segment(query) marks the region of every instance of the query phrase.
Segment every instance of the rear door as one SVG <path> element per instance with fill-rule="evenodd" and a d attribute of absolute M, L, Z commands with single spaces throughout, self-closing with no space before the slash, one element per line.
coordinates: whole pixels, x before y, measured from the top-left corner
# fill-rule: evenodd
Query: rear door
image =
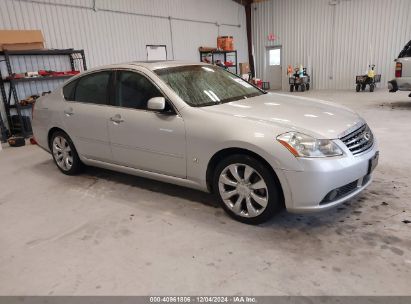
<path fill-rule="evenodd" d="M 64 87 L 63 94 L 66 101 L 62 114 L 64 127 L 71 139 L 72 139 L 79 154 L 87 158 L 101 161 L 112 162 L 112 157 L 107 127 L 108 121 L 111 115 L 112 107 L 108 106 L 110 102 L 110 91 L 113 72 L 109 71 L 101 71 L 88 74 L 71 82 Z"/>
<path fill-rule="evenodd" d="M 116 72 L 115 89 L 115 105 L 108 123 L 109 134 L 114 162 L 120 165 L 181 178 L 186 178 L 186 149 L 185 126 L 182 117 L 177 114 L 168 100 L 168 111 L 156 112 L 147 110 L 147 101 L 153 97 L 165 97 L 153 81 L 144 74 L 136 71 L 120 70 Z"/>

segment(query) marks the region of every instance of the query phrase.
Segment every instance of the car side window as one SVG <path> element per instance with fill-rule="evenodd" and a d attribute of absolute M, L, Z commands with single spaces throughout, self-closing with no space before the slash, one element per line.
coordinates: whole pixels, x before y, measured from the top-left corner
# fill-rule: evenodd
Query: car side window
<path fill-rule="evenodd" d="M 116 85 L 116 106 L 137 109 L 147 109 L 148 100 L 154 97 L 162 97 L 163 95 L 151 81 L 144 76 L 138 73 L 129 71 L 119 71 L 117 80 Z"/>
<path fill-rule="evenodd" d="M 74 100 L 80 102 L 107 105 L 109 98 L 109 86 L 110 76 L 111 72 L 107 71 L 103 72 L 99 72 L 84 76 L 77 81 L 77 84 L 75 89 Z"/>
<path fill-rule="evenodd" d="M 77 83 L 77 81 L 76 80 L 69 83 L 63 87 L 63 95 L 66 100 L 70 101 L 74 101 L 75 95 L 75 90 Z"/>

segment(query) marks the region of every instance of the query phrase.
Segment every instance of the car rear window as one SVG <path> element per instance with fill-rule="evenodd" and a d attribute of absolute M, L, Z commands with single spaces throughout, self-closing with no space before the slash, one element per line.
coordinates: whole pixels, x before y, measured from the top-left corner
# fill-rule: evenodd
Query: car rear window
<path fill-rule="evenodd" d="M 411 39 L 405 46 L 398 56 L 398 58 L 409 57 L 411 57 Z"/>

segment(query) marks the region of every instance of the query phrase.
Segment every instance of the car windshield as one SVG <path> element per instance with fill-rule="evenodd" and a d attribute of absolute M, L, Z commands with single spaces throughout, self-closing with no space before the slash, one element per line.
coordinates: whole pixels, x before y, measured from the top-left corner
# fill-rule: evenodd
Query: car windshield
<path fill-rule="evenodd" d="M 182 66 L 155 70 L 155 73 L 166 83 L 188 104 L 195 107 L 200 107 L 218 104 L 258 96 L 265 93 L 258 89 L 246 81 L 233 74 L 230 73 L 219 67 L 199 65 L 193 65 L 191 66 Z"/>

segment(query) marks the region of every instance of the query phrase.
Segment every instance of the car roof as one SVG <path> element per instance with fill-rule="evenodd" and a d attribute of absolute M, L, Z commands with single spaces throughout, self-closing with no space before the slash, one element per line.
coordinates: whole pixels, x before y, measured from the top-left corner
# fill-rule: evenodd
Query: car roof
<path fill-rule="evenodd" d="M 200 62 L 178 61 L 172 61 L 166 60 L 168 61 L 138 61 L 120 64 L 116 64 L 96 67 L 88 70 L 89 71 L 101 70 L 106 69 L 132 68 L 135 67 L 143 67 L 153 71 L 155 70 L 167 68 L 178 67 L 182 66 L 199 65 L 207 65 L 209 64 Z"/>
<path fill-rule="evenodd" d="M 154 70 L 166 68 L 194 65 L 205 65 L 205 63 L 199 62 L 176 61 L 141 61 L 139 62 L 135 62 L 129 63 L 132 65 L 143 66 L 149 69 Z"/>

